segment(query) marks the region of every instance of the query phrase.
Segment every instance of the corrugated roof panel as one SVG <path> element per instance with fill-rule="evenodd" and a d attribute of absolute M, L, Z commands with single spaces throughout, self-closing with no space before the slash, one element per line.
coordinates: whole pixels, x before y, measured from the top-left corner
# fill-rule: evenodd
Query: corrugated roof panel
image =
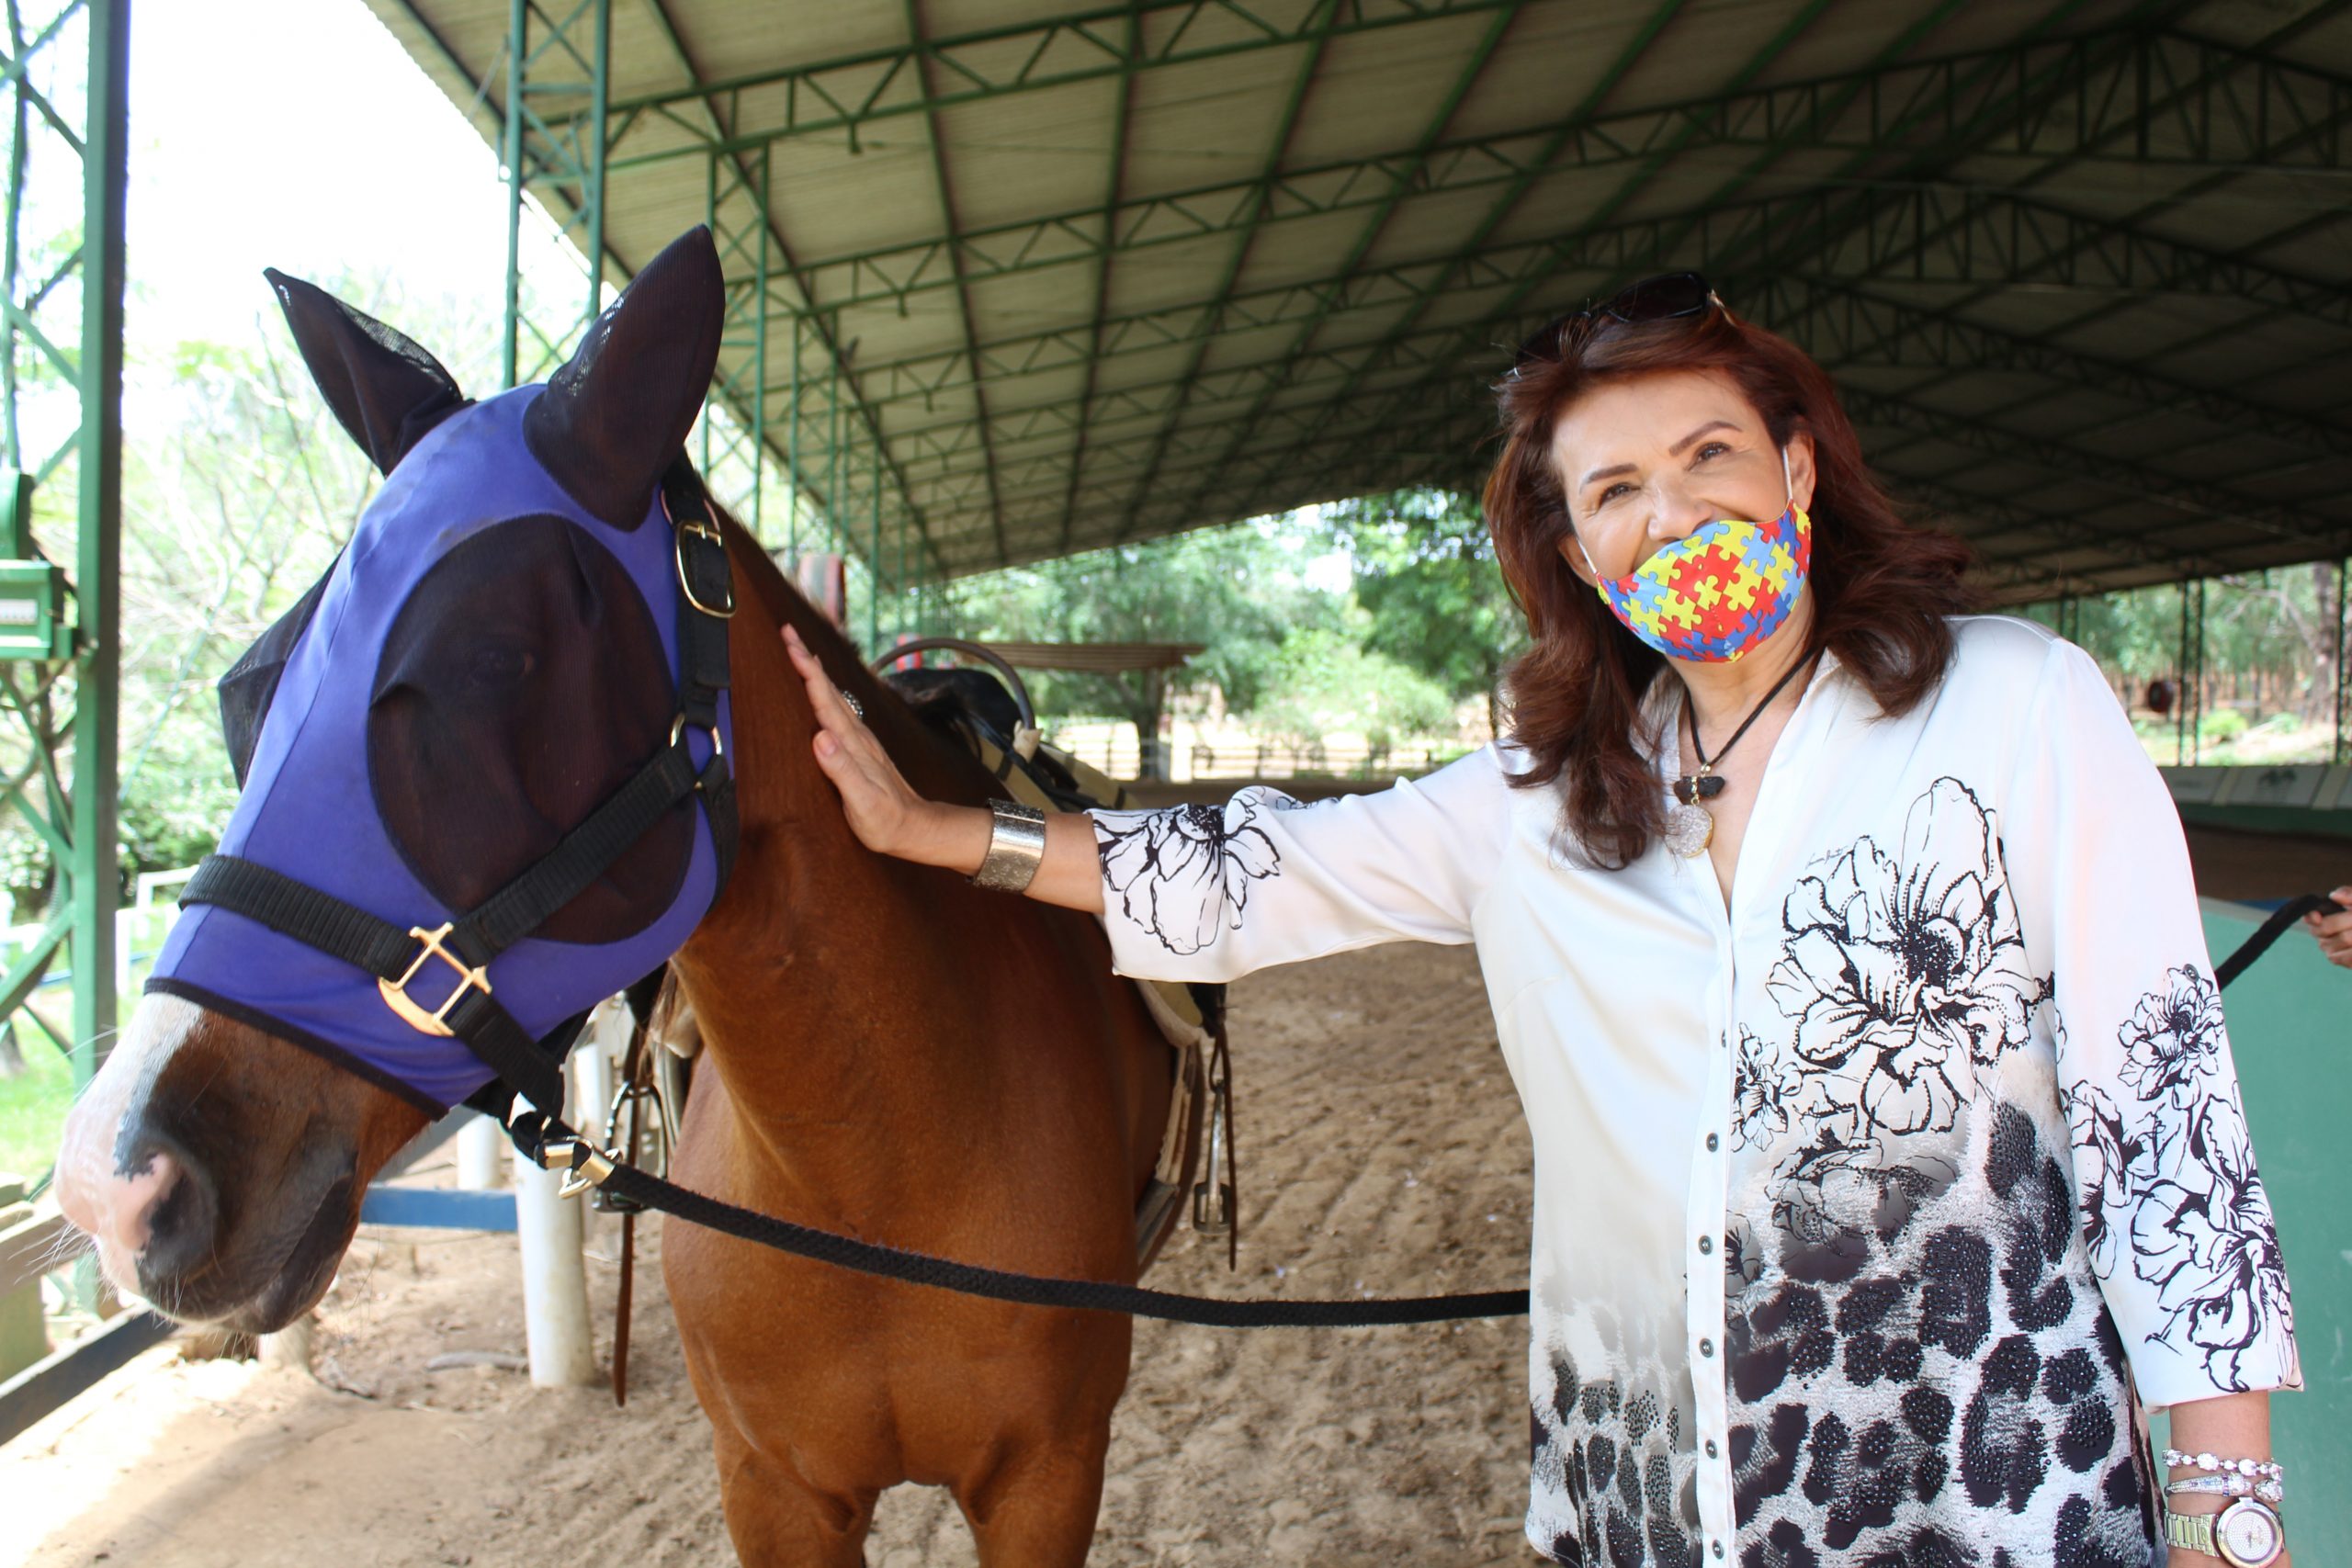
<path fill-rule="evenodd" d="M 1135 76 L 1128 121 L 1127 194 L 1143 197 L 1260 176 L 1274 154 L 1273 143 L 1296 82 L 1311 57 L 1311 45 L 1291 44 L 1224 58 L 1151 70 Z"/>
<path fill-rule="evenodd" d="M 1450 130 L 1457 136 L 1490 135 L 1557 121 L 1596 92 L 1609 65 L 1628 50 L 1657 6 L 1654 0 L 1599 0 L 1595 3 L 1528 6 L 1520 11 L 1476 85 L 1454 117 Z M 1664 102 L 1690 98 L 1705 90 L 1697 78 L 1688 76 Z"/>
<path fill-rule="evenodd" d="M 943 222 L 925 132 L 917 118 L 893 122 L 891 132 L 854 156 L 836 155 L 820 146 L 800 141 L 780 144 L 771 155 L 771 206 L 794 252 L 823 256 L 868 252 L 941 233 Z"/>
<path fill-rule="evenodd" d="M 1333 276 L 1333 259 L 1352 250 L 1366 229 L 1369 214 L 1354 211 L 1340 211 L 1284 221 L 1263 231 L 1250 248 L 1234 288 L 1242 292 L 1269 289 L 1326 279 Z"/>
<path fill-rule="evenodd" d="M 908 41 L 905 14 L 899 6 L 842 5 L 837 0 L 765 0 L 749 6 L 737 0 L 662 0 L 681 36 L 693 51 L 706 80 L 734 81 L 795 67 L 858 61 L 876 52 L 899 49 Z M 871 67 L 843 66 L 833 82 L 869 81 Z"/>
<path fill-rule="evenodd" d="M 1224 276 L 1242 238 L 1238 232 L 1213 234 L 1116 256 L 1110 274 L 1109 308 L 1114 314 L 1130 315 L 1182 304 L 1206 306 L 1216 295 L 1212 280 Z"/>
<path fill-rule="evenodd" d="M 937 113 L 960 228 L 970 231 L 1089 208 L 1105 199 L 1107 160 L 1102 128 L 1116 107 L 1116 83 L 1102 79 L 944 107 Z M 944 80 L 944 67 L 933 67 L 933 83 Z"/>
<path fill-rule="evenodd" d="M 1163 408 L 1170 405 L 1181 390 L 1181 379 L 1190 360 L 1191 345 L 1171 345 L 1148 353 L 1141 353 L 1097 365 L 1095 418 L 1099 420 L 1140 407 Z"/>
<path fill-rule="evenodd" d="M 1420 25 L 1336 38 L 1327 45 L 1288 147 L 1289 162 L 1305 164 L 1385 152 L 1417 144 L 1439 118 L 1489 29 L 1509 20 L 1507 11 L 1436 17 Z"/>

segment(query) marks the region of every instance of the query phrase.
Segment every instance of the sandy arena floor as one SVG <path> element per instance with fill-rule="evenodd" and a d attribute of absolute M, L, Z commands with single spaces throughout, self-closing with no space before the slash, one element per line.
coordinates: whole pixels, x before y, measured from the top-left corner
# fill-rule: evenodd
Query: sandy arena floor
<path fill-rule="evenodd" d="M 703 1419 L 688 1388 L 655 1267 L 640 1270 L 629 1406 L 616 1411 L 602 1390 L 535 1391 L 520 1373 L 489 1366 L 427 1371 L 444 1351 L 522 1349 L 518 1275 L 512 1237 L 371 1230 L 355 1247 L 321 1314 L 316 1377 L 236 1362 L 183 1363 L 164 1348 L 0 1451 L 0 1560 L 53 1568 L 405 1568 L 409 1565 L 711 1564 L 730 1562 Z M 1237 1332 L 1139 1324 L 1134 1373 L 1117 1420 L 1093 1562 L 1122 1565 L 1532 1565 L 1518 1523 L 1525 1497 L 1524 1322 L 1511 1321 L 1376 1330 Z M 1395 1294 L 1508 1287 L 1524 1279 L 1528 1144 L 1468 950 L 1390 946 L 1254 976 L 1234 987 L 1245 1229 L 1238 1277 L 1223 1269 L 1223 1251 L 1182 1232 L 1150 1278 L 1160 1288 L 1227 1294 Z M 887 1568 L 972 1563 L 968 1536 L 944 1493 L 903 1487 L 884 1497 L 867 1561 Z M 608 1343 L 617 1227 L 595 1219 L 590 1268 L 600 1348 Z"/>

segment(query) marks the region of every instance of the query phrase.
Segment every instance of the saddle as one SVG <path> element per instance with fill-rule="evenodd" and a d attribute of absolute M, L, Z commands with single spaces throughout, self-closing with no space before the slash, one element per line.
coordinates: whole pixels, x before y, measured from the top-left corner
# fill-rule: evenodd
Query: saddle
<path fill-rule="evenodd" d="M 1137 979 L 1132 982 L 1173 1051 L 1170 1114 L 1154 1172 L 1137 1203 L 1135 1231 L 1138 1270 L 1148 1268 L 1182 1217 L 1182 1195 L 1191 1191 L 1195 1231 L 1227 1237 L 1229 1266 L 1238 1266 L 1238 1224 L 1231 1132 L 1231 1093 L 1224 986 Z M 996 678 L 981 671 L 918 671 L 883 677 L 927 724 L 972 753 L 1004 785 L 1009 798 L 1050 813 L 1129 807 L 1128 795 L 1118 782 L 1030 732 L 1009 738 L 1018 728 L 1017 709 Z"/>

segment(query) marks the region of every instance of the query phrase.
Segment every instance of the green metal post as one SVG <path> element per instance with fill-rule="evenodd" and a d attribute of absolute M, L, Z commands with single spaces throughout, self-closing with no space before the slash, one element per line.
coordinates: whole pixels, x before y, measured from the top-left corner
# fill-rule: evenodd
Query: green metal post
<path fill-rule="evenodd" d="M 2176 765 L 2185 765 L 2188 761 L 2189 643 L 2189 603 L 2190 584 L 2185 581 L 2178 585 L 2180 608 L 2176 662 L 2177 690 L 2175 705 L 2176 733 Z"/>
<path fill-rule="evenodd" d="M 523 169 L 524 64 L 527 50 L 528 0 L 511 0 L 507 55 L 505 120 L 502 154 L 506 169 L 508 189 L 507 247 L 501 362 L 502 389 L 518 385 L 521 320 L 520 282 L 520 244 L 525 182 Z"/>
<path fill-rule="evenodd" d="M 83 310 L 76 582 L 79 613 L 73 786 L 73 902 L 74 1043 L 77 1083 L 89 1080 L 109 1046 L 115 1025 L 115 914 L 119 899 L 116 796 L 119 680 L 119 556 L 124 231 L 127 183 L 130 0 L 93 0 L 88 11 L 87 128 L 84 149 Z"/>
<path fill-rule="evenodd" d="M 883 586 L 881 536 L 883 462 L 878 441 L 873 453 L 872 481 L 867 656 L 869 660 L 878 655 L 881 646 L 879 634 L 880 606 Z"/>
<path fill-rule="evenodd" d="M 2338 558 L 2335 567 L 2335 745 L 2328 750 L 2328 761 L 2343 761 L 2345 758 L 2345 569 L 2352 566 L 2352 558 Z"/>
<path fill-rule="evenodd" d="M 610 0 L 576 0 L 568 12 L 552 9 L 531 0 L 509 0 L 503 153 L 507 182 L 508 253 L 501 373 L 506 387 L 537 378 L 560 360 L 578 327 L 593 321 L 601 308 L 609 99 Z M 558 197 L 549 209 L 569 209 L 561 233 L 578 246 L 587 262 L 586 310 L 578 322 L 561 321 L 545 333 L 524 311 L 520 275 L 525 195 L 536 185 Z M 564 112 L 534 108 L 534 104 L 564 104 Z M 535 17 L 540 27 L 536 44 L 531 28 Z"/>
<path fill-rule="evenodd" d="M 2194 585 L 2193 654 L 2192 675 L 2188 687 L 2194 699 L 2189 705 L 2190 713 L 2188 728 L 2189 761 L 2192 765 L 2199 761 L 2201 754 L 2201 720 L 2204 715 L 2203 684 L 2206 659 L 2206 580 L 2199 579 Z"/>
<path fill-rule="evenodd" d="M 790 371 L 787 457 L 793 501 L 787 517 L 787 558 L 797 570 L 799 522 L 803 501 L 801 491 L 804 474 L 801 463 L 801 362 L 804 320 L 797 310 L 793 317 L 793 344 Z"/>
<path fill-rule="evenodd" d="M 837 361 L 829 375 L 827 482 L 829 494 L 827 512 L 829 533 L 833 536 L 836 548 L 845 542 L 842 535 L 843 502 L 846 495 L 841 467 L 842 444 L 841 400 L 842 369 Z"/>
<path fill-rule="evenodd" d="M 770 175 L 769 152 L 763 147 L 755 163 L 759 186 L 754 206 L 759 220 L 759 243 L 756 265 L 754 378 L 752 405 L 752 524 L 754 536 L 763 540 L 764 457 L 768 439 L 767 422 L 768 354 L 772 229 L 765 213 Z"/>
<path fill-rule="evenodd" d="M 706 222 L 715 239 L 720 234 L 719 220 L 718 158 L 715 155 L 706 161 Z M 700 454 L 698 466 L 707 483 L 710 481 L 713 473 L 712 424 L 709 410 L 707 406 L 700 422 Z"/>
<path fill-rule="evenodd" d="M 610 0 L 595 0 L 591 71 L 591 138 L 585 170 L 585 195 L 588 205 L 588 240 L 584 248 L 588 271 L 587 302 L 583 321 L 592 323 L 602 311 L 601 292 L 605 226 L 605 176 L 609 94 Z"/>

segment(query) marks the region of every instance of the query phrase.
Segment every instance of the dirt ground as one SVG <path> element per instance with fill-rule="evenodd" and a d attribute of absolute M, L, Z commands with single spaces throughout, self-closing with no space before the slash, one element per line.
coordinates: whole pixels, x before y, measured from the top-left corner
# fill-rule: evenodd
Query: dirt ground
<path fill-rule="evenodd" d="M 0 1560 L 50 1567 L 278 1568 L 590 1562 L 660 1565 L 729 1563 L 706 1427 L 687 1383 L 655 1267 L 640 1269 L 629 1406 L 616 1411 L 602 1390 L 534 1390 L 520 1372 L 491 1365 L 427 1370 L 445 1352 L 522 1350 L 518 1271 L 512 1237 L 371 1229 L 356 1245 L 321 1314 L 315 1375 L 245 1363 L 182 1363 L 165 1347 L 0 1450 Z M 1533 1564 L 1518 1522 L 1525 1501 L 1524 1324 L 1517 1319 L 1385 1330 L 1238 1332 L 1140 1323 L 1132 1380 L 1117 1420 L 1093 1562 L 1162 1565 Z M 1223 1249 L 1182 1232 L 1150 1277 L 1161 1288 L 1220 1294 L 1396 1294 L 1509 1287 L 1523 1280 L 1530 1180 L 1528 1143 L 1468 950 L 1390 946 L 1257 976 L 1233 988 L 1245 1230 L 1238 1277 L 1223 1268 Z M 867 1561 L 886 1568 L 971 1563 L 969 1538 L 944 1493 L 903 1487 L 883 1498 Z M 590 1240 L 599 1349 L 608 1348 L 617 1228 L 599 1216 Z"/>

